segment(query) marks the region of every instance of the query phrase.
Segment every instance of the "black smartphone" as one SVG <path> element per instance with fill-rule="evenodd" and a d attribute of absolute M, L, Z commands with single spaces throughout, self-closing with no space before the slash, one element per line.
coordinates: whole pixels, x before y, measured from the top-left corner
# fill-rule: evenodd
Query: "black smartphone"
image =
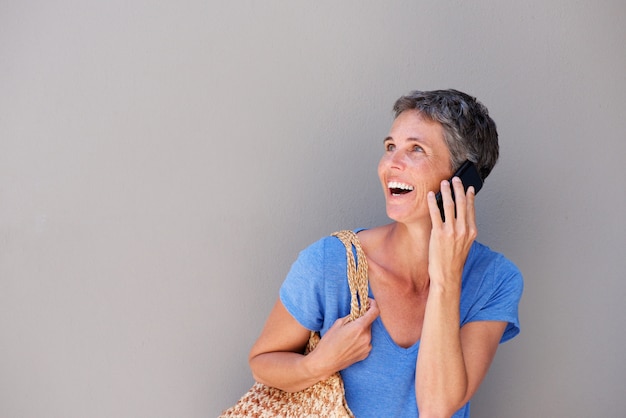
<path fill-rule="evenodd" d="M 473 186 L 476 194 L 482 188 L 483 182 L 474 163 L 468 160 L 466 160 L 453 175 L 450 179 L 450 182 L 453 177 L 459 177 L 463 184 L 465 193 L 470 186 Z M 437 192 L 436 197 L 437 203 L 443 220 L 445 221 L 445 217 L 441 192 Z M 454 191 L 452 187 L 452 197 L 454 201 Z"/>

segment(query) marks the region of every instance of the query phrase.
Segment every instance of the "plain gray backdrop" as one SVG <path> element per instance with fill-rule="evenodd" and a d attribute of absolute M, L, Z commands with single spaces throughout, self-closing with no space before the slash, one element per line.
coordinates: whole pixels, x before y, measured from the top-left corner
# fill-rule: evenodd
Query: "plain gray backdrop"
<path fill-rule="evenodd" d="M 478 198 L 479 240 L 510 257 L 524 273 L 526 288 L 520 308 L 521 336 L 503 345 L 472 406 L 474 417 L 618 417 L 626 410 L 626 338 L 623 331 L 626 290 L 626 143 L 626 4 L 622 0 L 438 1 L 193 1 L 1 0 L 0 5 L 0 417 L 214 417 L 237 400 L 252 383 L 246 356 L 277 296 L 279 286 L 300 249 L 337 229 L 371 226 L 388 222 L 376 170 L 395 98 L 414 89 L 458 88 L 476 96 L 488 106 L 500 132 L 501 158 Z"/>

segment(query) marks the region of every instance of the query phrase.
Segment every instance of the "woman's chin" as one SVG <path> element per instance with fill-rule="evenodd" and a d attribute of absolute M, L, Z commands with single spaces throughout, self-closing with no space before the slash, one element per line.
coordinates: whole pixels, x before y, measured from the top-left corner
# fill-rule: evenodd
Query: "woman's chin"
<path fill-rule="evenodd" d="M 398 208 L 391 208 L 387 207 L 387 216 L 392 220 L 399 223 L 414 223 L 425 217 L 419 215 L 414 211 L 403 210 Z"/>

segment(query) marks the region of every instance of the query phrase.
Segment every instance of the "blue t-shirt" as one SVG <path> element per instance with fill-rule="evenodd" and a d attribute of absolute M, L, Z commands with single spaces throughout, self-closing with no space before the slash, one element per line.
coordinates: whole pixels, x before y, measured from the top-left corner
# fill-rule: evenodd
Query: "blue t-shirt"
<path fill-rule="evenodd" d="M 400 347 L 391 339 L 379 316 L 372 325 L 372 350 L 367 358 L 341 371 L 348 404 L 357 418 L 403 417 L 418 416 L 415 392 L 415 372 L 419 341 L 409 348 Z M 338 318 L 348 315 L 350 310 L 350 296 L 346 273 L 346 258 L 345 248 L 338 238 L 329 236 L 316 242 L 301 252 L 291 268 L 280 290 L 281 301 L 291 315 L 302 325 L 308 329 L 318 331 L 323 336 Z M 522 276 L 516 266 L 502 255 L 475 241 L 472 246 L 464 267 L 460 307 L 461 326 L 472 321 L 494 320 L 509 322 L 500 342 L 508 341 L 519 333 L 518 305 L 523 289 Z M 469 402 L 455 414 L 454 418 L 469 417 Z"/>

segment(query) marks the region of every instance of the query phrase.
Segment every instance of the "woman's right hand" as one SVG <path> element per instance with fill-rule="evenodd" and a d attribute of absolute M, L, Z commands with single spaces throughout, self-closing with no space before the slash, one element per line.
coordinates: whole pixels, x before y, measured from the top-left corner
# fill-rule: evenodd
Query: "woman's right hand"
<path fill-rule="evenodd" d="M 259 337 L 250 352 L 249 361 L 255 381 L 290 392 L 303 390 L 320 381 L 324 380 L 336 372 L 366 358 L 371 350 L 371 324 L 380 315 L 375 300 L 369 299 L 370 306 L 365 315 L 351 322 L 346 317 L 338 319 L 324 335 L 314 350 L 306 356 L 302 354 L 310 336 L 310 331 L 298 323 L 286 309 L 280 300 L 277 301 Z"/>
<path fill-rule="evenodd" d="M 349 316 L 337 319 L 320 341 L 315 349 L 306 356 L 305 362 L 306 366 L 314 375 L 321 376 L 320 380 L 324 380 L 336 372 L 344 369 L 357 362 L 364 360 L 369 354 L 372 348 L 371 341 L 371 327 L 374 320 L 378 317 L 380 313 L 375 300 L 369 298 L 369 309 L 363 316 L 353 321 L 349 321 Z"/>

